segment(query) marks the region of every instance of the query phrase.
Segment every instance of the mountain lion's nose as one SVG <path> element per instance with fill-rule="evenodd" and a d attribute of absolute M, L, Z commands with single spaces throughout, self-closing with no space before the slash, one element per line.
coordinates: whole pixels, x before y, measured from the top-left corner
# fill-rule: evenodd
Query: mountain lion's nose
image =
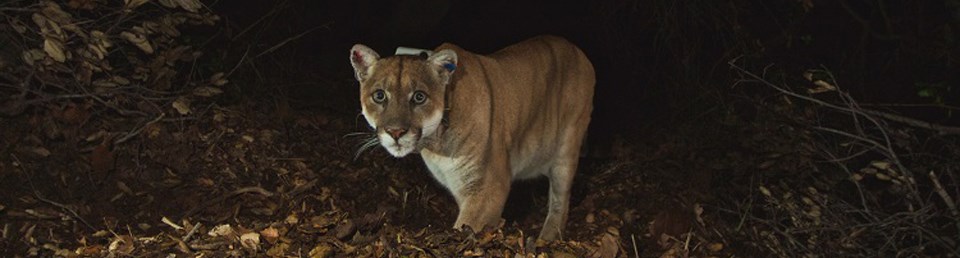
<path fill-rule="evenodd" d="M 389 134 L 396 140 L 397 140 L 404 135 L 407 131 L 406 129 L 396 128 L 386 128 L 385 131 Z"/>

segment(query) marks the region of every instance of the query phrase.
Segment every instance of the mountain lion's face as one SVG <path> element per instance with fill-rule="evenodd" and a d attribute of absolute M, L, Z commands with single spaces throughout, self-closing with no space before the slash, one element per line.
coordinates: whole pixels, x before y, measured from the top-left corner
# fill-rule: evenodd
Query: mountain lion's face
<path fill-rule="evenodd" d="M 441 51 L 429 57 L 403 55 L 381 58 L 372 50 L 362 45 L 355 45 L 351 51 L 351 62 L 355 70 L 357 79 L 360 83 L 360 101 L 363 115 L 370 126 L 374 128 L 381 145 L 393 156 L 402 157 L 419 149 L 424 138 L 435 133 L 441 123 L 443 117 L 445 88 L 456 65 L 456 54 L 451 51 Z"/>

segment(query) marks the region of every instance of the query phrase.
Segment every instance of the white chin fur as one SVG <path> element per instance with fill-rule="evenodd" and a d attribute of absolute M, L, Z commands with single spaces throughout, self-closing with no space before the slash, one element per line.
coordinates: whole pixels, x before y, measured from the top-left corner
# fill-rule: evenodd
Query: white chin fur
<path fill-rule="evenodd" d="M 378 135 L 381 145 L 393 156 L 398 158 L 403 157 L 413 152 L 415 148 L 418 135 L 410 133 L 404 134 L 399 140 L 395 140 L 386 133 L 379 133 Z"/>

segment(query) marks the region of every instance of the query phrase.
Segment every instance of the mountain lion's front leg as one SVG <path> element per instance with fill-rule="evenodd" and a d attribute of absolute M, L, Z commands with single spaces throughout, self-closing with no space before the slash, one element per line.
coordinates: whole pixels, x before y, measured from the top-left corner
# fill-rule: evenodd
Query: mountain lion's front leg
<path fill-rule="evenodd" d="M 453 228 L 460 229 L 466 224 L 475 231 L 480 231 L 486 226 L 494 227 L 500 223 L 501 217 L 510 189 L 510 184 L 509 171 L 476 171 L 485 175 L 479 178 L 472 184 L 459 190 L 459 214 Z M 506 177 L 497 175 L 506 174 Z"/>

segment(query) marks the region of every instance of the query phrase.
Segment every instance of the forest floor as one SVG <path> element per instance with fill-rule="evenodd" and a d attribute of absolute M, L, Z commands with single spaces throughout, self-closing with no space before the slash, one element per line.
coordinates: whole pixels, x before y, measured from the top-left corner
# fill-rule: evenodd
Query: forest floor
<path fill-rule="evenodd" d="M 212 255 L 295 257 L 428 255 L 438 257 L 467 256 L 508 256 L 549 251 L 550 255 L 603 256 L 659 252 L 651 247 L 649 225 L 659 213 L 667 234 L 679 235 L 690 230 L 695 209 L 679 198 L 693 189 L 676 171 L 688 158 L 686 147 L 662 143 L 644 149 L 660 150 L 651 154 L 622 144 L 618 158 L 584 160 L 578 175 L 570 218 L 563 241 L 548 243 L 526 241 L 537 233 L 545 213 L 546 180 L 519 181 L 513 188 L 503 227 L 476 236 L 449 229 L 458 211 L 451 196 L 429 176 L 418 156 L 395 160 L 379 148 L 355 157 L 358 140 L 346 136 L 358 130 L 355 117 L 312 112 L 297 113 L 284 120 L 251 106 L 215 107 L 189 121 L 138 122 L 129 140 L 117 141 L 128 134 L 109 132 L 110 124 L 86 125 L 86 119 L 96 115 L 81 107 L 73 106 L 41 114 L 2 119 L 0 185 L 5 193 L 0 198 L 3 235 L 0 250 L 17 257 L 36 256 L 139 256 L 152 257 Z M 119 118 L 114 123 L 130 123 Z"/>
<path fill-rule="evenodd" d="M 585 257 L 788 256 L 821 252 L 820 245 L 835 247 L 830 253 L 845 255 L 883 254 L 894 251 L 919 254 L 948 254 L 956 251 L 942 248 L 956 246 L 956 237 L 934 237 L 955 231 L 948 216 L 921 217 L 939 222 L 919 227 L 933 234 L 900 235 L 907 244 L 878 244 L 881 239 L 865 237 L 886 225 L 870 224 L 869 218 L 852 221 L 831 211 L 843 207 L 856 182 L 872 185 L 876 198 L 863 199 L 867 207 L 881 204 L 898 192 L 891 189 L 898 176 L 882 177 L 889 164 L 879 155 L 853 155 L 867 171 L 859 176 L 817 169 L 824 159 L 816 154 L 822 146 L 805 126 L 765 115 L 754 117 L 708 115 L 713 119 L 640 131 L 633 137 L 617 137 L 607 156 L 583 158 L 576 181 L 568 224 L 562 242 L 533 242 L 545 215 L 546 193 L 545 179 L 514 184 L 502 227 L 475 234 L 449 229 L 458 211 L 451 196 L 429 176 L 418 156 L 394 159 L 379 148 L 355 157 L 359 141 L 347 135 L 365 129 L 357 116 L 319 110 L 292 111 L 277 116 L 266 103 L 221 107 L 214 104 L 186 119 L 167 118 L 129 121 L 120 116 L 93 112 L 83 105 L 71 105 L 0 119 L 0 212 L 3 233 L 0 248 L 6 257 L 52 256 L 77 257 L 467 257 Z M 913 210 L 934 209 L 944 203 L 932 190 L 921 197 L 933 206 Z M 958 150 L 951 145 L 942 145 L 955 152 L 938 154 L 946 160 Z M 896 134 L 910 145 L 916 143 L 913 136 Z M 956 162 L 927 167 L 951 168 Z M 949 183 L 947 190 L 955 194 L 956 185 Z"/>

